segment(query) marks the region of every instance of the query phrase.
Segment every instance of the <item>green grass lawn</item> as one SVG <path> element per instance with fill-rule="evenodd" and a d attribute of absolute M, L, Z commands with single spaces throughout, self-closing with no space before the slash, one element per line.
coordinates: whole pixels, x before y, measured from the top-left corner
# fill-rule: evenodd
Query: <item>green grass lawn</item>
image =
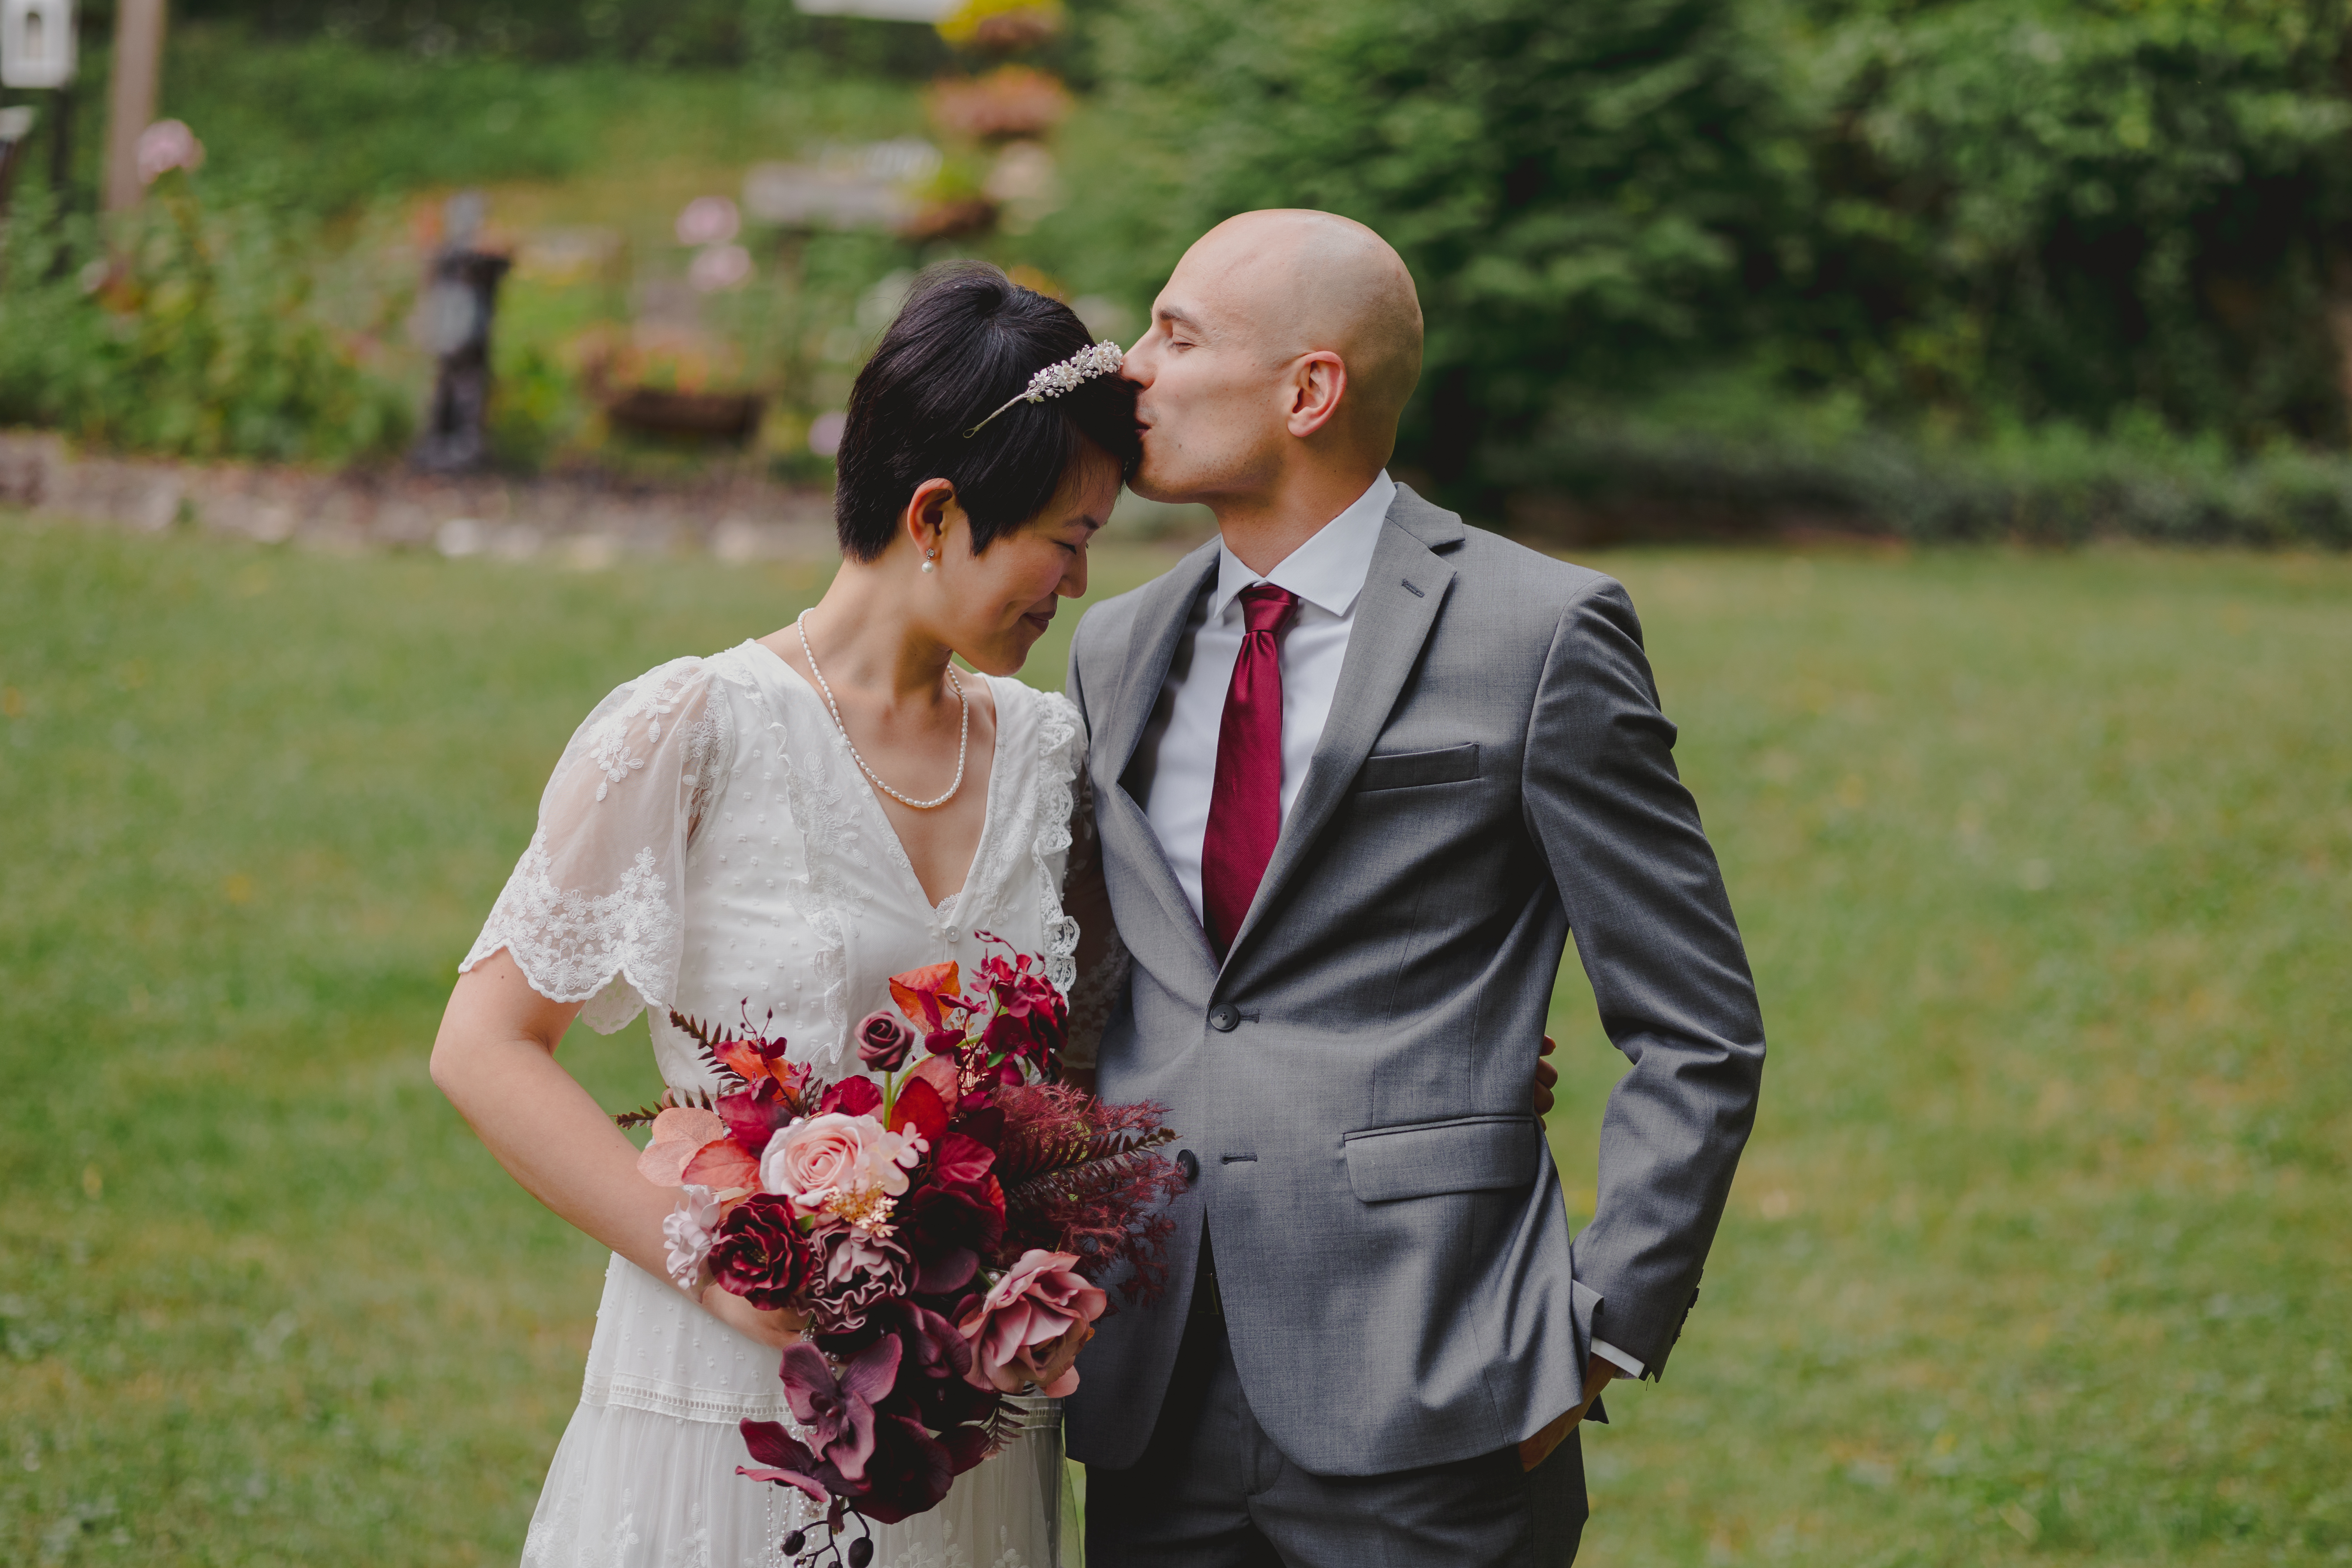
<path fill-rule="evenodd" d="M 1750 942 L 1774 1048 L 1761 1119 L 1691 1324 L 1664 1384 L 1620 1391 L 1613 1427 L 1590 1434 L 1591 1563 L 2279 1563 L 2352 1560 L 2352 560 L 2200 554 L 1643 554 L 1608 557 L 1643 607 L 1668 707 Z M 340 559 L 181 536 L 136 540 L 10 518 L 0 531 L 0 1562 L 417 1564 L 513 1560 L 543 1467 L 575 1397 L 602 1258 L 504 1178 L 425 1080 L 425 1055 L 455 966 L 521 847 L 546 768 L 596 696 L 657 660 L 772 629 L 821 589 L 822 570 L 677 562 L 596 575 L 408 556 Z M 1586 1204 L 1599 1103 L 1615 1070 L 1571 963 L 1557 1009 L 1568 1088 L 1553 1136 Z M 615 1108 L 656 1089 L 641 1030 L 569 1041 L 565 1059 Z M 1162 558 L 1107 552 L 1105 585 L 1139 582 Z M 1034 668 L 1058 673 L 1070 616 Z"/>

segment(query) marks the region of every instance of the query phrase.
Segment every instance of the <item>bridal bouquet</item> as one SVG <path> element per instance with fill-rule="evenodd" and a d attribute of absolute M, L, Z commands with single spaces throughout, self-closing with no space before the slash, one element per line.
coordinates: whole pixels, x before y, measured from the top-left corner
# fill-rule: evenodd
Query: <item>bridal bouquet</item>
<path fill-rule="evenodd" d="M 827 1510 L 825 1540 L 813 1552 L 800 1531 L 782 1542 L 787 1558 L 812 1563 L 824 1552 L 856 1568 L 872 1557 L 870 1535 L 839 1547 L 844 1520 L 892 1523 L 936 1506 L 953 1479 L 1001 1445 L 1020 1415 L 1005 1398 L 1034 1384 L 1059 1397 L 1078 1383 L 1066 1363 L 1110 1305 L 1105 1284 L 1122 1265 L 1121 1294 L 1133 1301 L 1163 1286 L 1170 1222 L 1160 1209 L 1182 1182 L 1158 1148 L 1172 1137 L 1153 1104 L 1113 1105 L 1053 1079 L 1065 1036 L 1067 1003 L 1025 954 L 984 960 L 967 992 L 952 962 L 892 977 L 897 1011 L 873 1014 L 856 1031 L 863 1074 L 820 1085 L 807 1066 L 784 1060 L 784 1040 L 719 1031 L 673 1012 L 722 1078 L 713 1107 L 661 1110 L 639 1167 L 649 1181 L 683 1190 L 667 1226 L 672 1278 L 689 1291 L 708 1278 L 761 1308 L 805 1315 L 806 1338 L 784 1351 L 780 1373 L 800 1435 L 775 1422 L 741 1423 L 756 1467 L 738 1473 L 798 1489 Z"/>

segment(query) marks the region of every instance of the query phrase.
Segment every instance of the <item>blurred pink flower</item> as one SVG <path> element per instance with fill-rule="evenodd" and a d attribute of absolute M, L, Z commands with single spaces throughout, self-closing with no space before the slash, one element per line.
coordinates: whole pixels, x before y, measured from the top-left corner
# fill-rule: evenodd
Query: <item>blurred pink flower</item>
<path fill-rule="evenodd" d="M 709 246 L 697 254 L 689 267 L 688 280 L 698 290 L 708 293 L 736 288 L 748 281 L 753 271 L 752 258 L 745 247 L 732 243 Z"/>
<path fill-rule="evenodd" d="M 682 246 L 703 247 L 722 245 L 736 238 L 741 222 L 736 204 L 725 196 L 707 195 L 691 200 L 681 211 L 675 225 L 676 238 Z"/>
<path fill-rule="evenodd" d="M 173 118 L 154 122 L 141 132 L 135 146 L 137 171 L 142 184 L 151 184 L 164 173 L 176 168 L 192 172 L 202 166 L 205 157 L 205 147 L 184 122 Z"/>

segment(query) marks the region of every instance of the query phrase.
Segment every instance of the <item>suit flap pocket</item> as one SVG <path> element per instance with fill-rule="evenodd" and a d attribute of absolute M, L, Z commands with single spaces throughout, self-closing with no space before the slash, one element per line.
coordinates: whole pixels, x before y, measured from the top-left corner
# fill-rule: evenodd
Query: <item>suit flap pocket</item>
<path fill-rule="evenodd" d="M 1472 780 L 1478 776 L 1479 747 L 1475 742 L 1453 747 L 1428 751 L 1370 755 L 1360 768 L 1355 787 L 1359 793 Z"/>
<path fill-rule="evenodd" d="M 1362 1131 L 1345 1134 L 1343 1143 L 1351 1187 L 1360 1202 L 1376 1203 L 1446 1194 L 1524 1188 L 1535 1181 L 1539 1166 L 1541 1127 L 1533 1116 L 1479 1116 Z"/>

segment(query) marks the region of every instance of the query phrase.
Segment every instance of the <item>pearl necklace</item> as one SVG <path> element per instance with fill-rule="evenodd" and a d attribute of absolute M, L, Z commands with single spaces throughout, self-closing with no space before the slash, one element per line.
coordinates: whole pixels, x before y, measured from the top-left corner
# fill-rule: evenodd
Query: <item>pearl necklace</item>
<path fill-rule="evenodd" d="M 958 794 L 964 776 L 969 733 L 969 700 L 951 663 L 946 669 L 947 678 L 962 708 L 957 766 L 953 781 L 946 792 L 929 801 L 912 799 L 888 784 L 867 764 L 852 742 L 831 689 L 814 658 L 805 633 L 804 621 L 809 611 L 804 610 L 794 623 L 806 658 L 852 758 L 873 784 L 905 805 L 917 810 L 933 810 L 949 803 Z"/>

